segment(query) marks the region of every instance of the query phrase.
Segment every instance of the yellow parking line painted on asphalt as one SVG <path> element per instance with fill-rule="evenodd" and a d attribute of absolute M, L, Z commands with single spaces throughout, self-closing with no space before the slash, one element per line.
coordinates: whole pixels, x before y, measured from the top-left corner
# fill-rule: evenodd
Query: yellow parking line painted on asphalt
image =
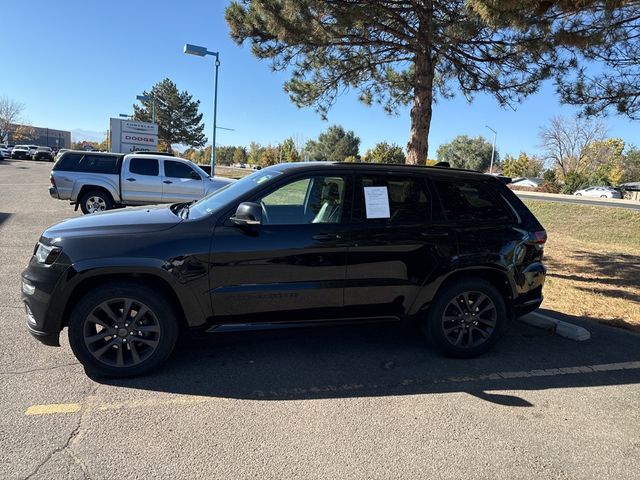
<path fill-rule="evenodd" d="M 58 404 L 38 405 L 34 405 L 30 407 L 25 411 L 25 415 L 41 415 L 48 414 L 71 413 L 76 413 L 81 409 L 81 405 L 77 403 L 69 403 L 65 404 Z"/>

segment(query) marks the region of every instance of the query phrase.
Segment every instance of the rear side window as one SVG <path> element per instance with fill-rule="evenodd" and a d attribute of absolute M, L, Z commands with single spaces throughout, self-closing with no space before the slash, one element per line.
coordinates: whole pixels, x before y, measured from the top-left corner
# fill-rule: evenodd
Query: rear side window
<path fill-rule="evenodd" d="M 181 178 L 191 178 L 191 174 L 195 171 L 187 165 L 180 162 L 164 160 L 165 175 L 166 177 Z"/>
<path fill-rule="evenodd" d="M 371 222 L 373 221 L 394 224 L 407 224 L 418 223 L 423 224 L 430 221 L 432 216 L 432 202 L 430 193 L 423 178 L 392 175 L 363 175 L 357 191 L 356 201 L 353 218 L 357 221 Z"/>
<path fill-rule="evenodd" d="M 153 176 L 157 176 L 159 173 L 159 163 L 157 159 L 145 158 L 132 158 L 130 162 L 130 172 L 135 174 Z"/>
<path fill-rule="evenodd" d="M 476 182 L 460 180 L 454 181 L 438 180 L 434 182 L 441 200 L 444 212 L 448 220 L 462 220 L 504 222 L 514 221 L 513 216 L 488 186 L 480 182 Z"/>
<path fill-rule="evenodd" d="M 117 163 L 117 157 L 104 155 L 86 154 L 79 163 L 79 171 L 95 173 L 114 174 L 118 174 Z"/>
<path fill-rule="evenodd" d="M 79 163 L 83 156 L 83 154 L 77 153 L 64 153 L 58 160 L 54 166 L 52 170 L 74 171 L 78 171 Z"/>

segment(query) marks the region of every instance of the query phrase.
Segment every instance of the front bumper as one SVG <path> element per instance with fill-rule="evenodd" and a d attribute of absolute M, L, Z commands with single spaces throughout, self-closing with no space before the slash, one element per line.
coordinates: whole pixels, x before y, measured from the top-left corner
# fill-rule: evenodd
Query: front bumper
<path fill-rule="evenodd" d="M 25 306 L 26 322 L 28 330 L 32 335 L 45 345 L 59 346 L 59 335 L 62 328 L 61 319 L 61 313 L 55 304 L 56 293 L 56 287 L 68 267 L 67 265 L 58 265 L 54 264 L 46 267 L 38 265 L 34 265 L 32 261 L 27 269 L 22 272 L 21 298 Z"/>

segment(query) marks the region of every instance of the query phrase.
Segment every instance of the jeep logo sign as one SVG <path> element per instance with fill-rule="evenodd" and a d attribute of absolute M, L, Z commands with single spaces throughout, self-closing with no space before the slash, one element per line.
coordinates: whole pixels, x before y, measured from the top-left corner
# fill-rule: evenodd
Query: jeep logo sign
<path fill-rule="evenodd" d="M 112 152 L 123 153 L 129 153 L 133 151 L 152 151 L 157 150 L 158 140 L 158 125 L 153 123 L 134 121 L 115 118 L 110 118 L 110 130 L 109 134 L 111 149 Z"/>

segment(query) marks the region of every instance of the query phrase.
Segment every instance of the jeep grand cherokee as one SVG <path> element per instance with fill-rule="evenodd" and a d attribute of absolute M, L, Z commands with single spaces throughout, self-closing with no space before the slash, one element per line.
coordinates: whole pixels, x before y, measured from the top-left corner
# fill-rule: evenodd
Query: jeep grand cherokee
<path fill-rule="evenodd" d="M 472 357 L 487 351 L 498 339 L 508 320 L 540 306 L 545 273 L 542 261 L 546 232 L 527 208 L 498 178 L 475 172 L 435 167 L 312 162 L 283 164 L 262 169 L 193 203 L 109 212 L 69 219 L 47 229 L 37 242 L 28 267 L 22 274 L 22 293 L 29 331 L 46 345 L 59 345 L 59 332 L 67 326 L 71 349 L 88 370 L 102 375 L 125 376 L 141 374 L 156 367 L 169 357 L 181 329 L 208 329 L 224 324 L 330 322 L 369 319 L 391 319 L 417 322 L 439 351 L 455 357 Z"/>

